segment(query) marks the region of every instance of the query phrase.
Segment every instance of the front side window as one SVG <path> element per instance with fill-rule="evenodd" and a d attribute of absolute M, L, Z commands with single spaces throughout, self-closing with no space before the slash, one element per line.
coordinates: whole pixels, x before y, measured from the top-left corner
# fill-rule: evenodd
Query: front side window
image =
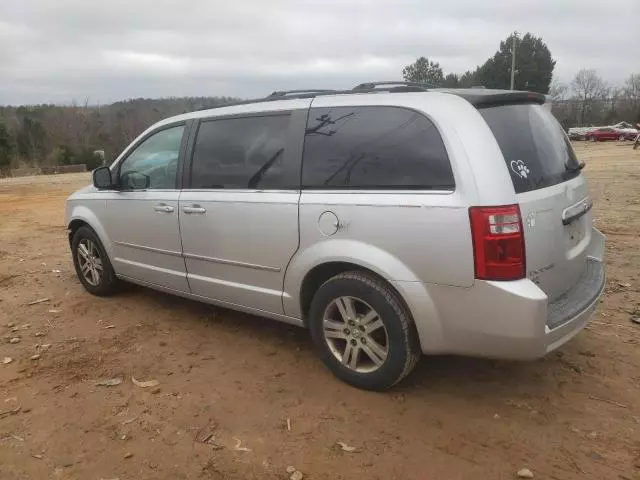
<path fill-rule="evenodd" d="M 119 184 L 121 188 L 126 190 L 145 189 L 175 189 L 180 146 L 185 126 L 183 125 L 161 130 L 146 139 L 132 151 L 122 163 L 119 170 Z"/>
<path fill-rule="evenodd" d="M 191 178 L 191 189 L 285 189 L 283 159 L 290 120 L 290 114 L 277 115 L 236 118 L 203 121 L 199 127 L 193 154 Z"/>
<path fill-rule="evenodd" d="M 357 107 L 311 108 L 309 115 L 305 136 L 302 179 L 303 187 L 309 189 L 374 189 L 449 190 L 454 188 L 454 179 L 448 156 L 442 139 L 435 125 L 423 115 L 411 110 L 395 107 Z"/>

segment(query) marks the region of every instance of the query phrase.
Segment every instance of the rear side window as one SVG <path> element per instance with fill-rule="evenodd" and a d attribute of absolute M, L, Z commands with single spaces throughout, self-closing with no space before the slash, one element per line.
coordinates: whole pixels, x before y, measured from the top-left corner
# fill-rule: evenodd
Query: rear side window
<path fill-rule="evenodd" d="M 278 189 L 283 188 L 283 158 L 289 125 L 290 114 L 225 119 L 205 121 L 200 124 L 195 143 L 192 161 L 191 188 L 196 189 Z"/>
<path fill-rule="evenodd" d="M 302 179 L 303 188 L 314 189 L 454 189 L 454 180 L 450 163 L 441 137 L 433 123 L 422 115 L 411 110 L 393 107 L 365 107 L 310 108 L 305 137 Z"/>
<path fill-rule="evenodd" d="M 578 161 L 569 141 L 560 125 L 546 108 L 536 104 L 516 104 L 483 108 L 479 110 L 492 131 L 500 147 L 512 179 L 516 193 L 521 193 L 551 186 L 568 180 L 580 174 Z"/>

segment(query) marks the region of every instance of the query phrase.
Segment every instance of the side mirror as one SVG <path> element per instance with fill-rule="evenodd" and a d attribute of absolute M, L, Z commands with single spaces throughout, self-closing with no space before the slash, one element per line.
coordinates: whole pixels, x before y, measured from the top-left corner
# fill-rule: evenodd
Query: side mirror
<path fill-rule="evenodd" d="M 99 189 L 110 189 L 114 188 L 110 168 L 105 166 L 101 166 L 93 171 L 93 184 L 95 188 Z"/>

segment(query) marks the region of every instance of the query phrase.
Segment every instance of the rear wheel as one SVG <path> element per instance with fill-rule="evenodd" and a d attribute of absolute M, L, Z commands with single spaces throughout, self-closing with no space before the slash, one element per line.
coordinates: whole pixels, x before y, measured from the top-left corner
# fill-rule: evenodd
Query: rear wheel
<path fill-rule="evenodd" d="M 74 233 L 71 246 L 74 264 L 77 275 L 86 290 L 91 293 L 98 296 L 105 296 L 114 292 L 117 286 L 117 278 L 107 255 L 99 239 L 93 230 L 87 226 L 82 226 Z"/>
<path fill-rule="evenodd" d="M 625 140 L 625 136 L 624 135 L 620 135 L 618 139 L 619 141 L 623 141 Z"/>
<path fill-rule="evenodd" d="M 340 274 L 325 282 L 317 291 L 312 301 L 309 314 L 309 324 L 312 338 L 319 355 L 323 362 L 338 378 L 355 387 L 371 390 L 384 390 L 393 386 L 410 373 L 415 366 L 421 354 L 417 337 L 412 319 L 396 293 L 384 281 L 363 272 L 352 271 Z"/>

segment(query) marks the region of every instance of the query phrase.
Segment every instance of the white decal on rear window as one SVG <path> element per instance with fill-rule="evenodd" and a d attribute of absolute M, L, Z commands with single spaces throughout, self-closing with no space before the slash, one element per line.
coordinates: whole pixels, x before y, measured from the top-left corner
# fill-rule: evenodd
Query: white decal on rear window
<path fill-rule="evenodd" d="M 520 177 L 526 179 L 530 171 L 526 164 L 521 160 L 512 160 L 510 163 L 510 167 L 513 172 Z"/>

